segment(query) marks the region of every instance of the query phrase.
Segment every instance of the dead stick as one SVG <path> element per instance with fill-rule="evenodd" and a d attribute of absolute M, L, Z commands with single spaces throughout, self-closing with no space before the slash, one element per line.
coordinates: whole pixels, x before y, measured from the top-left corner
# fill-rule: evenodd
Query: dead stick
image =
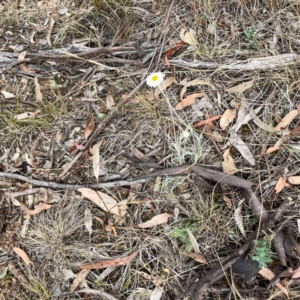
<path fill-rule="evenodd" d="M 57 180 L 58 180 L 64 177 L 65 175 L 76 162 L 82 155 L 84 150 L 86 150 L 87 150 L 91 143 L 95 142 L 94 141 L 97 137 L 106 127 L 109 123 L 115 116 L 118 112 L 133 96 L 140 88 L 144 83 L 144 80 L 142 80 L 139 85 L 134 88 L 129 95 L 118 104 L 101 122 L 96 129 L 89 137 L 85 145 L 85 147 L 83 151 L 79 152 L 77 155 L 69 164 L 64 170 L 58 177 Z"/>
<path fill-rule="evenodd" d="M 0 172 L 0 177 L 12 178 L 27 182 L 34 185 L 44 187 L 55 189 L 62 189 L 60 190 L 69 189 L 76 189 L 80 188 L 87 187 L 95 189 L 102 188 L 108 188 L 124 186 L 129 186 L 133 184 L 139 183 L 143 183 L 147 182 L 147 179 L 142 179 L 134 181 L 129 181 L 123 180 L 112 182 L 103 183 L 89 184 L 66 184 L 55 182 L 51 182 L 45 181 L 29 178 L 25 176 L 13 173 L 10 173 Z"/>

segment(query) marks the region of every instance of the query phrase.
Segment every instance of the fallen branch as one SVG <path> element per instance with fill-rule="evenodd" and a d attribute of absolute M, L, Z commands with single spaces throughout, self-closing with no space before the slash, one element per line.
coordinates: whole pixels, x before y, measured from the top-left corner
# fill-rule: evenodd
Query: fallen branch
<path fill-rule="evenodd" d="M 123 180 L 112 182 L 103 183 L 91 184 L 66 184 L 55 182 L 49 182 L 35 179 L 29 178 L 25 176 L 13 173 L 10 173 L 0 172 L 0 177 L 12 178 L 27 182 L 36 186 L 45 187 L 55 189 L 62 189 L 60 190 L 69 189 L 75 189 L 87 187 L 96 189 L 101 188 L 108 188 L 124 186 L 129 186 L 133 184 L 139 183 L 143 183 L 147 182 L 147 179 L 142 179 L 134 181 L 129 181 Z"/>
<path fill-rule="evenodd" d="M 288 53 L 290 54 L 284 54 L 272 56 L 264 57 L 250 58 L 246 60 L 232 60 L 227 62 L 223 64 L 219 64 L 215 62 L 207 62 L 195 60 L 193 61 L 187 61 L 179 59 L 174 59 L 169 62 L 176 66 L 189 67 L 187 68 L 214 69 L 222 70 L 243 71 L 264 70 L 268 70 L 285 67 L 289 65 L 296 65 L 300 63 L 300 55 L 296 54 Z"/>

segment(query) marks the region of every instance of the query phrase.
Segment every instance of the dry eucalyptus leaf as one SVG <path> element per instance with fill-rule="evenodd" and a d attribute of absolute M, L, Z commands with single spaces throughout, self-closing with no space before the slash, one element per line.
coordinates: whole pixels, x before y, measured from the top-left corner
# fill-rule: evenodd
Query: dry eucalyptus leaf
<path fill-rule="evenodd" d="M 223 156 L 224 160 L 222 163 L 222 165 L 224 173 L 231 174 L 233 174 L 237 172 L 238 170 L 235 165 L 234 161 L 230 154 L 230 148 L 229 148 L 224 152 Z"/>
<path fill-rule="evenodd" d="M 96 179 L 98 182 L 98 179 L 100 171 L 100 152 L 99 154 L 100 148 L 104 140 L 102 138 L 98 143 L 93 146 L 93 159 L 92 157 L 93 165 L 93 171 Z"/>
<path fill-rule="evenodd" d="M 232 208 L 232 204 L 231 201 L 227 196 L 223 195 L 222 197 L 223 199 L 226 203 L 229 209 L 230 208 L 231 209 Z"/>
<path fill-rule="evenodd" d="M 140 228 L 147 228 L 154 227 L 154 226 L 162 224 L 167 223 L 169 218 L 173 216 L 172 214 L 165 213 L 154 216 L 152 219 L 151 219 L 143 223 L 138 224 L 137 226 Z"/>
<path fill-rule="evenodd" d="M 266 279 L 270 281 L 275 277 L 275 274 L 269 269 L 265 267 L 263 267 L 258 273 Z M 277 287 L 286 295 L 288 299 L 290 299 L 289 296 L 287 289 L 280 284 L 279 282 L 275 282 L 276 287 Z"/>
<path fill-rule="evenodd" d="M 282 191 L 284 187 L 290 187 L 290 184 L 286 182 L 287 178 L 284 174 L 282 177 L 281 175 L 277 182 L 275 188 L 275 194 L 277 194 Z"/>
<path fill-rule="evenodd" d="M 36 113 L 32 112 L 27 112 L 20 114 L 16 116 L 15 117 L 16 120 L 22 120 L 30 118 L 36 118 Z"/>
<path fill-rule="evenodd" d="M 89 273 L 91 271 L 88 269 L 84 269 L 80 271 L 75 278 L 71 287 L 70 288 L 70 293 L 73 293 L 81 282 L 84 280 Z"/>
<path fill-rule="evenodd" d="M 86 140 L 88 139 L 89 135 L 93 132 L 95 124 L 93 116 L 92 118 L 91 116 L 87 125 L 84 130 L 84 135 Z"/>
<path fill-rule="evenodd" d="M 288 113 L 275 128 L 275 132 L 276 130 L 277 132 L 285 128 L 297 117 L 299 113 L 297 109 L 295 110 L 294 110 Z"/>
<path fill-rule="evenodd" d="M 189 257 L 200 263 L 204 264 L 208 264 L 207 260 L 206 259 L 201 253 L 189 252 L 190 253 L 185 254 Z"/>
<path fill-rule="evenodd" d="M 166 88 L 167 88 L 174 83 L 175 79 L 175 77 L 171 76 L 169 77 L 168 77 L 156 88 L 154 92 L 154 96 L 156 96 L 156 97 L 160 95 L 162 91 L 166 90 Z"/>
<path fill-rule="evenodd" d="M 35 91 L 35 97 L 37 101 L 42 102 L 43 96 L 41 92 L 40 84 L 39 83 L 37 77 L 34 77 Z"/>
<path fill-rule="evenodd" d="M 198 44 L 195 34 L 192 30 L 188 31 L 186 29 L 182 28 L 180 34 L 180 36 L 181 40 L 188 44 L 192 46 L 197 46 Z"/>
<path fill-rule="evenodd" d="M 13 251 L 24 261 L 27 266 L 30 266 L 30 264 L 33 264 L 30 260 L 28 256 L 24 251 L 24 250 L 21 249 L 17 247 L 13 247 Z"/>
<path fill-rule="evenodd" d="M 115 105 L 114 99 L 112 95 L 108 94 L 106 98 L 106 106 L 107 110 L 108 110 L 112 109 Z"/>
<path fill-rule="evenodd" d="M 268 148 L 265 154 L 266 154 L 266 155 L 278 150 L 279 150 L 281 145 L 283 141 L 282 139 L 279 139 L 275 144 L 273 147 Z"/>
<path fill-rule="evenodd" d="M 210 82 L 212 81 L 206 80 L 196 79 L 194 80 L 193 80 L 189 82 L 181 89 L 180 94 L 180 99 L 182 100 L 184 95 L 187 90 L 187 89 L 189 86 L 202 85 L 207 85 L 211 87 L 211 88 L 215 90 L 216 89 L 214 85 Z"/>
<path fill-rule="evenodd" d="M 250 88 L 254 85 L 255 80 L 253 78 L 253 80 L 246 82 L 243 83 L 233 87 L 226 89 L 226 92 L 231 93 L 241 94 L 242 93 L 246 90 Z"/>
<path fill-rule="evenodd" d="M 82 269 L 88 269 L 88 270 L 105 268 L 109 267 L 113 267 L 123 265 L 127 263 L 133 259 L 137 256 L 138 252 L 134 252 L 133 254 L 126 257 L 112 259 L 99 262 L 89 263 L 77 265 L 77 267 L 81 268 Z"/>
<path fill-rule="evenodd" d="M 292 177 L 288 177 L 288 182 L 294 185 L 300 185 L 300 176 L 290 176 Z"/>
<path fill-rule="evenodd" d="M 236 109 L 227 109 L 223 114 L 220 120 L 220 126 L 223 131 L 234 119 L 236 117 L 237 111 Z"/>
<path fill-rule="evenodd" d="M 77 190 L 77 191 L 82 193 L 83 197 L 87 198 L 93 202 L 105 211 L 113 213 L 118 215 L 119 211 L 118 205 L 117 201 L 110 196 L 102 192 L 93 190 L 88 188 L 81 188 Z"/>
<path fill-rule="evenodd" d="M 187 226 L 186 230 L 188 234 L 189 239 L 195 252 L 196 253 L 200 253 L 200 249 L 198 243 L 196 239 L 192 233 Z"/>
<path fill-rule="evenodd" d="M 242 204 L 244 201 L 244 199 L 243 199 L 238 203 L 238 207 L 235 209 L 234 216 L 235 221 L 240 231 L 244 237 L 246 237 L 246 233 L 243 225 L 243 218 L 241 213 L 242 211 Z"/>
<path fill-rule="evenodd" d="M 89 233 L 90 237 L 92 233 L 92 223 L 93 217 L 90 209 L 88 208 L 86 208 L 85 211 L 84 221 L 85 225 L 86 228 Z"/>
<path fill-rule="evenodd" d="M 19 65 L 20 70 L 24 71 L 22 72 L 30 73 L 34 73 L 34 71 L 30 70 L 24 63 Z M 23 51 L 25 52 L 20 53 L 18 57 L 18 61 L 20 61 L 24 59 L 25 59 L 27 52 L 28 51 Z"/>
<path fill-rule="evenodd" d="M 4 97 L 6 99 L 12 99 L 16 97 L 15 95 L 9 92 L 3 91 L 1 91 L 1 93 Z"/>
<path fill-rule="evenodd" d="M 200 98 L 204 96 L 206 94 L 204 93 L 195 93 L 190 95 L 185 98 L 175 106 L 175 110 L 180 110 L 186 107 L 194 104 L 196 99 L 196 98 Z"/>
<path fill-rule="evenodd" d="M 241 154 L 253 167 L 255 164 L 255 159 L 252 154 L 248 147 L 238 135 L 237 133 L 231 131 L 229 141 Z"/>

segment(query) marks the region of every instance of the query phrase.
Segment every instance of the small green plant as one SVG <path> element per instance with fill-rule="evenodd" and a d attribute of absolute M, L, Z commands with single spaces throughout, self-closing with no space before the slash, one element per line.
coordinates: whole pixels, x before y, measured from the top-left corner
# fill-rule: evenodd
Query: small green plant
<path fill-rule="evenodd" d="M 244 30 L 244 34 L 248 43 L 249 43 L 251 47 L 257 50 L 258 49 L 258 45 L 259 43 L 256 36 L 255 36 L 254 32 L 252 28 L 246 28 L 248 29 Z"/>
<path fill-rule="evenodd" d="M 254 260 L 258 262 L 259 264 L 259 268 L 265 267 L 267 264 L 268 263 L 272 261 L 270 254 L 271 242 L 273 238 L 273 234 L 272 236 L 266 236 L 262 239 L 264 240 L 254 240 L 254 242 L 256 246 L 255 252 L 255 256 L 252 257 L 252 260 Z"/>
<path fill-rule="evenodd" d="M 176 227 L 172 230 L 171 236 L 177 239 L 181 242 L 185 244 L 185 248 L 187 252 L 191 252 L 193 248 L 193 247 L 189 239 L 188 233 L 186 229 L 188 228 L 193 235 L 196 231 L 197 227 L 197 223 L 195 222 L 183 221 L 180 228 Z"/>

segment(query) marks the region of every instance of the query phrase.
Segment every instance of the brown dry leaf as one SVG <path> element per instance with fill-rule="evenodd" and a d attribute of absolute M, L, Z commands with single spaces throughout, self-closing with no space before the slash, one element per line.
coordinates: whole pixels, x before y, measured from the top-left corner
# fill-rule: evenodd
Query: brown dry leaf
<path fill-rule="evenodd" d="M 235 209 L 234 216 L 235 221 L 240 231 L 244 237 L 246 237 L 246 233 L 243 225 L 242 208 L 242 204 L 245 200 L 244 198 L 238 203 L 238 207 Z"/>
<path fill-rule="evenodd" d="M 27 266 L 30 266 L 30 264 L 33 264 L 30 260 L 27 254 L 21 249 L 17 247 L 13 247 L 13 251 L 24 261 Z"/>
<path fill-rule="evenodd" d="M 165 56 L 165 61 L 168 67 L 170 68 L 169 58 L 168 60 L 168 58 L 179 48 L 184 45 L 185 45 L 185 42 L 181 40 L 177 43 L 176 43 L 175 47 L 169 50 L 168 51 Z"/>
<path fill-rule="evenodd" d="M 193 31 L 194 30 L 187 31 L 186 29 L 182 28 L 180 34 L 180 36 L 181 40 L 188 44 L 192 46 L 197 46 L 198 44 L 195 34 Z"/>
<path fill-rule="evenodd" d="M 34 73 L 34 71 L 30 70 L 24 63 L 19 65 L 20 70 L 24 71 L 22 72 L 30 73 Z M 23 51 L 25 52 L 20 53 L 18 57 L 18 61 L 20 61 L 24 59 L 25 59 L 27 52 L 28 51 Z"/>
<path fill-rule="evenodd" d="M 103 219 L 99 218 L 101 217 L 93 216 L 94 220 L 95 218 L 104 228 L 104 223 Z"/>
<path fill-rule="evenodd" d="M 195 99 L 198 98 L 202 97 L 206 94 L 204 93 L 195 93 L 190 95 L 185 98 L 175 106 L 175 110 L 181 110 L 186 107 L 194 104 L 195 103 Z"/>
<path fill-rule="evenodd" d="M 227 109 L 223 114 L 220 120 L 220 126 L 223 131 L 234 119 L 236 117 L 237 111 L 236 109 Z"/>
<path fill-rule="evenodd" d="M 46 204 L 44 201 L 43 203 L 41 203 L 36 206 L 35 205 L 35 209 L 31 210 L 26 207 L 25 205 L 21 204 L 21 210 L 30 215 L 35 215 L 43 211 L 43 210 L 47 210 L 51 208 L 53 205 Z"/>
<path fill-rule="evenodd" d="M 231 209 L 232 208 L 232 204 L 231 201 L 227 196 L 223 195 L 222 199 L 223 197 L 223 199 L 226 203 L 229 209 L 230 208 Z"/>
<path fill-rule="evenodd" d="M 189 257 L 200 263 L 204 264 L 208 264 L 208 263 L 206 259 L 203 255 L 199 253 L 189 252 L 190 253 L 185 254 Z"/>
<path fill-rule="evenodd" d="M 181 89 L 180 94 L 180 99 L 182 100 L 184 95 L 187 90 L 187 89 L 189 86 L 202 85 L 207 85 L 211 87 L 215 90 L 216 89 L 214 85 L 210 82 L 212 81 L 206 80 L 197 79 L 193 80 L 189 82 Z"/>
<path fill-rule="evenodd" d="M 277 194 L 282 191 L 284 187 L 290 187 L 290 184 L 286 182 L 287 178 L 286 175 L 284 175 L 280 177 L 277 182 L 275 188 L 275 194 Z"/>
<path fill-rule="evenodd" d="M 253 78 L 253 80 L 246 82 L 243 83 L 233 87 L 226 89 L 226 92 L 231 93 L 241 94 L 242 93 L 246 90 L 250 88 L 254 85 L 255 80 Z"/>
<path fill-rule="evenodd" d="M 221 115 L 218 115 L 210 117 L 205 120 L 203 120 L 193 125 L 194 129 L 195 128 L 202 126 L 207 125 L 211 122 L 219 119 L 223 116 Z"/>
<path fill-rule="evenodd" d="M 127 102 L 130 103 L 135 103 L 133 104 L 139 103 L 140 99 L 140 97 L 138 96 L 137 96 L 130 98 L 131 99 Z M 129 95 L 129 93 L 125 93 L 127 94 L 123 94 L 121 98 L 123 99 L 121 100 L 127 99 Z"/>
<path fill-rule="evenodd" d="M 83 193 L 82 194 L 82 196 L 92 201 L 93 202 L 105 211 L 118 215 L 119 211 L 118 205 L 117 201 L 110 196 L 102 192 L 93 190 L 88 188 L 81 188 L 76 191 Z"/>
<path fill-rule="evenodd" d="M 46 39 L 48 43 L 48 45 L 51 47 L 52 46 L 51 41 L 51 35 L 53 27 L 55 22 L 53 18 L 52 13 L 50 13 L 49 16 L 49 20 L 48 27 L 46 35 Z"/>
<path fill-rule="evenodd" d="M 109 220 L 108 219 L 108 224 L 106 225 L 104 229 L 108 232 L 113 232 L 114 236 L 117 236 L 117 232 L 115 227 L 114 227 L 112 222 Z"/>
<path fill-rule="evenodd" d="M 36 113 L 32 112 L 27 112 L 20 114 L 16 116 L 15 117 L 14 119 L 18 120 L 22 120 L 30 118 L 35 118 L 37 117 Z"/>
<path fill-rule="evenodd" d="M 106 106 L 107 110 L 108 110 L 112 109 L 115 105 L 114 99 L 112 95 L 110 94 L 108 94 L 106 98 Z"/>
<path fill-rule="evenodd" d="M 230 148 L 229 148 L 224 152 L 223 156 L 224 160 L 222 163 L 222 165 L 224 173 L 231 174 L 233 174 L 237 172 L 238 170 L 235 165 L 234 161 L 230 154 Z"/>
<path fill-rule="evenodd" d="M 35 96 L 36 100 L 42 102 L 43 94 L 42 96 L 40 85 L 38 81 L 37 77 L 34 77 L 35 91 Z"/>
<path fill-rule="evenodd" d="M 157 16 L 161 14 L 161 13 L 162 12 L 157 10 L 157 5 L 158 5 L 156 1 L 153 1 L 152 5 L 152 9 L 153 13 Z"/>
<path fill-rule="evenodd" d="M 158 225 L 162 224 L 167 223 L 169 218 L 173 216 L 172 214 L 165 213 L 154 216 L 152 219 L 151 219 L 143 223 L 138 224 L 137 226 L 140 228 L 149 228 Z"/>
<path fill-rule="evenodd" d="M 154 96 L 156 97 L 160 95 L 162 91 L 163 91 L 167 88 L 174 83 L 175 79 L 175 77 L 171 76 L 169 77 L 168 77 L 157 87 L 156 88 L 154 92 Z"/>
<path fill-rule="evenodd" d="M 152 160 L 144 154 L 142 152 L 132 145 L 131 146 L 131 150 L 135 157 L 139 160 L 143 162 L 149 162 Z"/>
<path fill-rule="evenodd" d="M 300 176 L 290 176 L 292 177 L 288 177 L 288 182 L 293 185 L 300 185 Z"/>
<path fill-rule="evenodd" d="M 275 128 L 274 130 L 278 132 L 279 131 L 285 128 L 297 117 L 299 113 L 297 109 L 296 109 L 292 111 L 287 114 Z"/>
<path fill-rule="evenodd" d="M 114 267 L 126 264 L 137 256 L 138 252 L 134 252 L 132 255 L 125 257 L 121 258 L 117 258 L 99 262 L 83 264 L 76 266 L 82 269 L 92 270 L 93 269 L 99 269 L 111 267 Z"/>
<path fill-rule="evenodd" d="M 100 155 L 99 151 L 102 144 L 104 140 L 105 139 L 101 139 L 98 143 L 93 146 L 93 155 L 92 159 L 93 163 L 93 171 L 96 179 L 98 182 L 98 179 L 100 171 Z"/>
<path fill-rule="evenodd" d="M 95 124 L 93 116 L 92 118 L 91 116 L 87 125 L 84 130 L 84 135 L 86 140 L 88 139 L 89 135 L 93 132 Z"/>
<path fill-rule="evenodd" d="M 79 272 L 74 280 L 69 292 L 72 293 L 76 290 L 77 286 L 84 280 L 91 270 L 89 269 L 84 269 Z"/>
<path fill-rule="evenodd" d="M 265 153 L 266 155 L 271 153 L 280 149 L 280 145 L 282 144 L 283 140 L 281 139 L 279 139 L 275 144 L 273 147 L 268 148 L 266 152 Z"/>
<path fill-rule="evenodd" d="M 263 267 L 258 273 L 266 279 L 270 281 L 275 277 L 275 275 L 270 269 Z M 275 285 L 285 294 L 288 299 L 290 299 L 289 296 L 287 289 L 284 287 L 278 282 L 276 282 Z"/>

